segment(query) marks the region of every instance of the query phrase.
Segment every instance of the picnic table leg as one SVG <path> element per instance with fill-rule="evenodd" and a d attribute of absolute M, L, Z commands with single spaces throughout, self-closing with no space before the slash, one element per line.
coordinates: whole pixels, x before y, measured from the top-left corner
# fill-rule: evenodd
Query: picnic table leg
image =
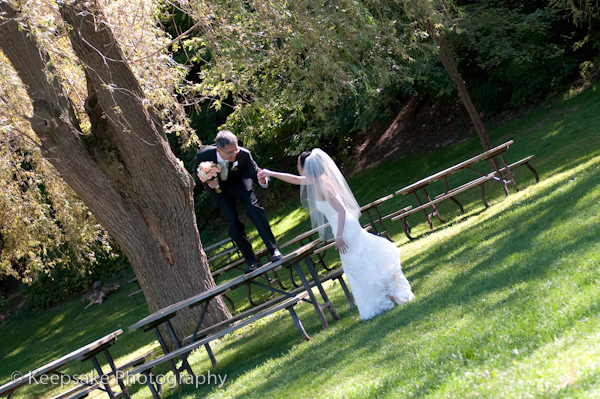
<path fill-rule="evenodd" d="M 208 309 L 209 301 L 205 301 L 203 305 L 200 316 L 194 331 L 191 337 L 191 342 L 195 342 L 197 338 L 196 335 L 200 328 L 202 322 Z M 217 367 L 217 362 L 213 352 L 208 342 L 207 344 L 204 345 L 212 365 L 213 369 Z"/>
<path fill-rule="evenodd" d="M 410 235 L 411 229 L 410 225 L 408 222 L 406 217 L 404 217 L 402 218 L 403 226 L 403 230 L 406 236 L 409 240 L 413 240 L 414 238 Z"/>
<path fill-rule="evenodd" d="M 342 275 L 340 275 L 337 279 L 341 286 L 350 305 L 350 309 L 354 309 L 356 306 L 353 297 L 348 288 L 344 280 Z"/>
<path fill-rule="evenodd" d="M 277 271 L 273 270 L 272 271 L 274 278 L 270 281 L 274 281 L 278 283 L 278 284 L 282 290 L 287 290 L 287 289 L 282 282 L 280 277 L 278 276 Z"/>
<path fill-rule="evenodd" d="M 252 306 L 259 306 L 253 300 L 251 296 L 251 285 L 248 281 L 248 283 L 246 283 L 247 291 L 247 295 L 249 302 Z M 271 280 L 268 276 L 266 272 L 260 275 L 264 277 L 267 282 L 268 286 L 272 288 Z M 268 299 L 270 299 L 274 297 L 273 290 L 269 290 L 271 291 L 271 293 Z"/>
<path fill-rule="evenodd" d="M 499 156 L 502 162 L 504 168 L 509 177 L 510 181 L 517 192 L 519 191 L 511 171 L 510 170 L 507 164 L 503 155 L 504 154 L 499 154 Z"/>
<path fill-rule="evenodd" d="M 368 208 L 365 213 L 366 213 L 368 220 L 369 218 L 369 223 L 372 228 L 373 232 L 377 235 L 380 235 L 372 217 Z"/>
<path fill-rule="evenodd" d="M 306 341 L 310 341 L 312 339 L 311 338 L 307 333 L 304 328 L 293 307 L 294 305 L 291 306 L 287 308 L 295 324 L 301 335 Z"/>
<path fill-rule="evenodd" d="M 485 197 L 485 183 L 481 183 L 480 186 L 481 191 L 481 195 L 482 201 L 484 205 L 486 208 L 490 206 L 489 205 L 486 200 Z"/>
<path fill-rule="evenodd" d="M 452 196 L 449 196 L 451 197 L 447 197 L 451 200 L 459 207 L 462 216 L 463 213 L 464 215 L 464 209 L 462 205 L 457 199 Z"/>
<path fill-rule="evenodd" d="M 231 311 L 235 311 L 235 306 L 234 302 L 225 294 L 220 295 L 231 305 Z"/>
<path fill-rule="evenodd" d="M 293 269 L 291 268 L 289 268 L 289 274 L 290 280 L 294 286 L 295 287 L 297 288 L 301 286 L 302 284 L 302 282 L 298 283 L 295 281 L 293 273 Z"/>
<path fill-rule="evenodd" d="M 441 223 L 445 223 L 445 222 L 439 213 L 437 206 L 434 204 L 430 205 L 432 206 L 433 211 L 430 215 L 424 207 L 423 212 L 424 213 L 427 219 L 430 229 L 433 229 L 433 223 L 431 218 L 432 216 L 436 216 Z M 427 197 L 428 202 L 431 202 L 432 200 L 424 187 L 421 189 L 425 195 L 426 199 Z M 419 204 L 419 206 L 423 205 L 423 204 L 418 196 L 416 190 L 413 194 L 417 200 Z"/>
<path fill-rule="evenodd" d="M 156 325 L 153 329 L 159 343 L 162 349 L 164 354 L 168 354 L 169 350 L 157 326 Z M 168 362 L 171 369 L 179 382 L 180 380 L 179 370 L 172 359 L 171 358 Z"/>
<path fill-rule="evenodd" d="M 316 268 L 317 265 L 321 265 L 326 271 L 333 271 L 333 268 L 328 267 L 325 261 L 326 250 L 323 251 L 313 255 L 317 257 L 317 261 L 312 261 Z M 303 245 L 307 244 L 313 241 L 311 237 L 308 237 L 308 241 L 306 242 L 302 241 Z"/>
<path fill-rule="evenodd" d="M 534 168 L 529 164 L 529 162 L 524 163 L 524 164 L 534 175 L 537 184 L 539 182 L 539 178 L 538 174 Z"/>
<path fill-rule="evenodd" d="M 323 288 L 315 268 L 310 257 L 306 257 L 304 261 L 321 295 L 324 301 L 323 308 L 327 307 L 330 313 L 335 320 L 339 320 L 339 315 L 337 314 L 324 289 Z"/>
<path fill-rule="evenodd" d="M 106 379 L 101 377 L 104 375 L 104 374 L 100 365 L 95 355 L 93 355 L 90 359 L 92 362 L 98 374 L 101 383 L 104 389 L 103 389 L 108 395 L 111 399 L 115 399 L 115 395 Z M 130 398 L 128 394 L 127 392 L 127 397 Z"/>
<path fill-rule="evenodd" d="M 145 376 L 145 379 L 146 383 L 150 390 L 153 398 L 156 399 L 160 399 L 160 395 L 162 392 L 162 387 L 158 381 L 156 381 L 156 386 L 155 388 L 153 374 L 151 370 L 148 370 L 141 373 Z"/>
<path fill-rule="evenodd" d="M 327 321 L 322 310 L 321 306 L 318 301 L 311 288 L 298 262 L 293 265 L 293 266 L 297 273 L 302 283 L 309 295 L 311 302 L 313 305 L 321 322 L 322 326 L 322 330 L 326 330 L 328 328 Z"/>
<path fill-rule="evenodd" d="M 496 173 L 499 180 L 503 187 L 506 196 L 508 196 L 509 192 L 507 187 L 506 182 L 503 177 L 502 173 L 501 173 L 496 161 L 494 158 L 489 158 L 488 161 L 491 167 Z"/>
<path fill-rule="evenodd" d="M 382 233 L 383 235 L 384 233 L 388 240 L 393 241 L 388 233 L 383 220 L 381 216 L 377 207 L 373 209 L 376 213 L 378 218 L 377 220 L 380 224 L 382 229 Z"/>
<path fill-rule="evenodd" d="M 127 389 L 123 382 L 122 378 L 120 377 L 119 372 L 114 363 L 113 359 L 108 350 L 109 349 L 105 349 L 103 352 L 107 361 L 110 366 L 112 371 L 119 386 L 121 390 L 121 392 L 116 396 L 120 397 L 121 395 L 125 395 L 126 398 L 131 399 Z"/>
<path fill-rule="evenodd" d="M 165 323 L 170 336 L 176 349 L 178 349 L 181 347 L 179 341 L 169 320 Z M 186 370 L 190 376 L 195 376 L 187 360 L 187 355 L 181 356 L 180 357 L 182 361 L 181 371 Z M 179 388 L 181 389 L 181 378 L 179 374 L 178 379 Z"/>

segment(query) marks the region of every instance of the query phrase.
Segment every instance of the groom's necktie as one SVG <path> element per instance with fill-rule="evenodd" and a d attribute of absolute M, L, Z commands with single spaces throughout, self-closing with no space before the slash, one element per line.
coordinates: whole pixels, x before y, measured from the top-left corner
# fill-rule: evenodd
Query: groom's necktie
<path fill-rule="evenodd" d="M 222 181 L 223 181 L 227 180 L 229 169 L 229 161 L 223 161 L 221 167 L 221 172 L 220 177 Z"/>

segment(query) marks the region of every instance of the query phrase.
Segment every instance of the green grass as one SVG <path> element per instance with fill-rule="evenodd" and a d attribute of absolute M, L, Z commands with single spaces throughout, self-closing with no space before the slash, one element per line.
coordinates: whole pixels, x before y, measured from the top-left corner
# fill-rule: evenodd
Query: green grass
<path fill-rule="evenodd" d="M 515 140 L 506 156 L 509 163 L 535 153 L 532 163 L 542 179 L 536 185 L 528 169 L 520 166 L 515 176 L 521 190 L 506 197 L 498 184 L 487 184 L 489 209 L 482 206 L 477 189 L 458 194 L 466 212 L 461 216 L 453 203 L 444 203 L 440 210 L 448 222 L 430 231 L 421 213 L 409 218 L 416 240 L 408 242 L 398 221 L 386 224 L 401 252 L 403 268 L 416 296 L 414 302 L 361 322 L 355 309 L 351 311 L 338 284 L 327 287 L 341 320 L 329 319 L 329 330 L 323 331 L 311 305 L 301 304 L 296 309 L 313 341 L 303 343 L 287 313 L 280 312 L 216 341 L 213 347 L 220 365 L 213 371 L 204 350 L 195 351 L 190 358 L 196 374 L 226 376 L 226 384 L 166 389 L 163 398 L 239 398 L 254 397 L 297 398 L 424 398 L 577 398 L 600 397 L 600 289 L 600 126 L 600 91 L 597 85 L 572 98 L 545 105 L 508 124 L 489 129 L 493 144 Z M 111 351 L 120 363 L 157 345 L 150 333 L 128 332 L 127 327 L 148 314 L 144 306 L 136 306 L 125 287 L 108 297 L 104 304 L 83 310 L 85 304 L 73 301 L 46 312 L 17 314 L 0 326 L 1 345 L 0 382 L 6 382 L 13 370 L 28 371 L 120 327 L 125 330 Z M 430 156 L 398 159 L 348 178 L 360 204 L 365 204 L 482 151 L 475 137 Z M 309 224 L 295 197 L 276 210 L 268 209 L 275 234 L 281 243 L 306 230 Z M 17 392 L 14 398 L 50 397 L 47 387 L 31 386 Z M 382 205 L 382 215 L 413 203 L 410 197 L 395 197 Z M 150 397 L 147 388 L 138 384 L 131 388 L 135 399 Z M 90 370 L 90 366 L 73 363 L 64 371 L 78 373 Z M 245 296 L 239 292 L 234 299 L 242 310 Z M 249 231 L 257 249 L 262 245 L 254 230 Z M 329 251 L 328 263 L 340 261 Z"/>

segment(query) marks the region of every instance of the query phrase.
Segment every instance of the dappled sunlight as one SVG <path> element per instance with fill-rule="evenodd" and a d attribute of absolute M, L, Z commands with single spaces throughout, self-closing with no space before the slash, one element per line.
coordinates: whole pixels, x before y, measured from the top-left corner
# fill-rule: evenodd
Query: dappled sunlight
<path fill-rule="evenodd" d="M 561 128 L 562 129 L 557 129 L 552 131 L 545 135 L 540 139 L 544 140 L 547 140 L 553 138 L 561 133 L 563 129 Z M 557 124 L 553 125 L 556 126 L 556 125 Z"/>
<path fill-rule="evenodd" d="M 285 215 L 282 215 L 276 222 L 272 221 L 273 231 L 276 237 L 284 236 L 289 230 L 295 230 L 299 225 L 306 224 L 308 220 L 308 213 L 303 209 L 305 208 L 300 207 Z"/>
<path fill-rule="evenodd" d="M 600 377 L 600 332 L 600 292 L 597 287 L 600 273 L 600 137 L 579 137 L 574 123 L 584 109 L 570 103 L 557 116 L 542 114 L 520 130 L 505 128 L 504 136 L 515 139 L 513 160 L 536 153 L 535 164 L 541 179 L 536 185 L 529 171 L 520 169 L 517 177 L 520 190 L 505 197 L 497 182 L 485 187 L 490 208 L 484 208 L 475 189 L 459 197 L 466 210 L 462 216 L 454 204 L 443 204 L 444 225 L 435 220 L 431 231 L 421 212 L 410 220 L 416 240 L 410 241 L 403 235 L 401 223 L 385 223 L 401 253 L 402 268 L 413 288 L 415 300 L 362 322 L 356 309 L 351 310 L 338 282 L 325 284 L 329 296 L 341 318 L 336 321 L 325 311 L 329 327 L 324 332 L 312 306 L 303 302 L 294 308 L 312 340 L 303 342 L 286 310 L 274 313 L 211 343 L 219 365 L 214 371 L 204 348 L 193 351 L 189 357 L 194 373 L 228 374 L 224 387 L 204 386 L 166 389 L 163 398 L 321 397 L 326 398 L 371 397 L 467 398 L 472 397 L 570 397 L 597 396 L 597 382 Z M 42 364 L 117 329 L 125 329 L 111 352 L 119 364 L 151 350 L 161 353 L 152 333 L 128 332 L 126 328 L 149 313 L 145 306 L 134 306 L 124 291 L 118 291 L 101 305 L 83 311 L 84 303 L 73 303 L 32 316 L 38 320 L 19 321 L 22 336 L 3 325 L 3 336 L 11 341 L 3 360 L 19 365 Z M 454 150 L 420 159 L 397 160 L 349 179 L 361 204 L 372 201 L 427 173 L 464 158 L 464 152 L 478 147 L 475 139 Z M 308 216 L 301 206 L 269 213 L 275 236 L 290 238 L 309 229 Z M 406 205 L 408 198 L 395 196 L 381 206 L 389 213 Z M 337 251 L 327 251 L 327 264 L 334 267 L 342 266 Z M 135 385 L 132 389 L 134 399 L 148 398 L 148 387 Z M 65 372 L 89 372 L 90 363 L 69 365 Z M 247 232 L 258 249 L 264 245 L 250 223 Z M 249 307 L 243 291 L 235 298 L 238 311 Z M 28 389 L 26 395 L 40 397 L 38 390 Z M 166 363 L 155 370 L 161 373 L 170 371 Z"/>

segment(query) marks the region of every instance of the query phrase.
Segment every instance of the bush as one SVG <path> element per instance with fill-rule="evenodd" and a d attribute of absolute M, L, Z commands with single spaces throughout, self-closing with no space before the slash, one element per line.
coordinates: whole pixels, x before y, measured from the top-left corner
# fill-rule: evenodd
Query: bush
<path fill-rule="evenodd" d="M 461 71 L 473 99 L 482 110 L 495 114 L 504 109 L 532 103 L 563 90 L 566 81 L 577 77 L 579 63 L 587 56 L 582 52 L 575 54 L 572 50 L 573 43 L 582 32 L 578 32 L 574 25 L 567 5 L 558 2 L 540 1 L 525 4 L 518 2 L 491 0 L 480 0 L 464 6 L 465 16 L 459 23 L 460 30 L 450 37 Z"/>

